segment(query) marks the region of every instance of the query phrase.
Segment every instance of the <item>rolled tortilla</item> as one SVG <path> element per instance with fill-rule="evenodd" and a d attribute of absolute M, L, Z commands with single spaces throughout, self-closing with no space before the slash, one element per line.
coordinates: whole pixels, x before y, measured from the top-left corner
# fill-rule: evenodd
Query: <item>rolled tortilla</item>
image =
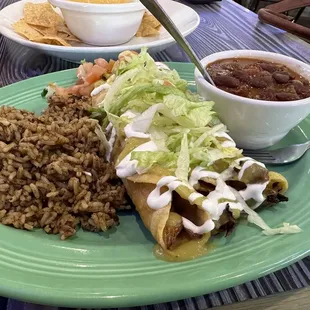
<path fill-rule="evenodd" d="M 147 199 L 150 194 L 156 187 L 158 181 L 165 176 L 170 176 L 169 171 L 160 167 L 156 166 L 146 173 L 138 174 L 122 179 L 127 191 L 139 214 L 145 226 L 151 233 L 160 246 L 165 250 L 173 250 L 178 246 L 194 239 L 199 239 L 205 236 L 206 243 L 211 233 L 200 235 L 192 233 L 184 228 L 182 217 L 184 217 L 197 226 L 203 225 L 206 221 L 210 219 L 208 212 L 189 202 L 188 197 L 194 190 L 184 186 L 180 186 L 174 191 L 171 203 L 163 207 L 156 210 L 149 207 L 147 203 Z M 125 142 L 120 136 L 116 140 L 112 153 L 112 158 L 116 159 L 115 162 L 118 163 L 130 152 L 138 145 L 147 141 L 147 139 L 140 139 L 132 138 Z M 168 190 L 168 187 L 163 187 L 162 192 Z"/>
<path fill-rule="evenodd" d="M 147 203 L 147 199 L 149 195 L 155 188 L 157 183 L 163 176 L 152 173 L 146 173 L 148 174 L 136 175 L 122 180 L 130 197 L 135 205 L 138 212 L 145 226 L 152 234 L 154 238 L 163 249 L 168 250 L 168 249 L 172 250 L 181 244 L 190 240 L 200 238 L 203 236 L 192 234 L 183 227 L 182 216 L 199 226 L 203 225 L 209 218 L 209 214 L 205 211 L 195 205 L 191 205 L 185 197 L 188 197 L 189 191 L 182 187 L 176 190 L 171 202 L 167 206 L 155 210 L 149 207 Z M 164 191 L 168 189 L 167 188 L 162 190 Z"/>

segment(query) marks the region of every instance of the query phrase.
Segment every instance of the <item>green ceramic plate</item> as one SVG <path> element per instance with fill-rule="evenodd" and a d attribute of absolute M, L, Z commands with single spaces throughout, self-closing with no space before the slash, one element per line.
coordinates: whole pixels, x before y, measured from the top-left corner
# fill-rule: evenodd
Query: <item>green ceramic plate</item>
<path fill-rule="evenodd" d="M 214 239 L 215 250 L 208 255 L 192 261 L 181 263 L 167 263 L 156 259 L 152 253 L 154 242 L 149 232 L 145 230 L 137 214 L 120 215 L 120 226 L 106 234 L 99 234 L 79 231 L 76 237 L 65 241 L 60 241 L 58 236 L 48 235 L 39 230 L 31 232 L 22 231 L 0 225 L 0 295 L 37 303 L 76 307 L 117 307 L 149 304 L 175 300 L 200 295 L 230 287 L 262 276 L 285 266 L 306 256 L 310 249 L 310 152 L 296 163 L 275 168 L 286 177 L 290 184 L 289 194 L 290 202 L 259 212 L 269 225 L 276 226 L 285 221 L 299 225 L 303 229 L 303 233 L 287 236 L 265 236 L 254 226 L 241 223 L 231 237 Z M 68 70 L 31 79 L 0 89 L 0 105 L 11 105 L 17 108 L 40 112 L 47 105 L 40 95 L 45 84 L 56 81 L 60 85 L 72 84 L 75 79 L 75 70 Z M 310 117 L 291 131 L 281 144 L 300 143 L 310 139 Z M 194 68 L 191 64 L 169 63 L 170 67 L 175 68 L 194 88 Z"/>

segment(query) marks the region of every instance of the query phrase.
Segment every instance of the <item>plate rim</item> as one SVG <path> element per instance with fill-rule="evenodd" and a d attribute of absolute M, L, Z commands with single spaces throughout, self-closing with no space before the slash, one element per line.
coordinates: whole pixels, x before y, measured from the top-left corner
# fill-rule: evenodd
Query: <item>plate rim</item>
<path fill-rule="evenodd" d="M 91 296 L 81 294 L 75 295 L 69 293 L 69 298 L 60 288 L 47 291 L 45 286 L 30 286 L 26 287 L 21 284 L 11 280 L 5 281 L 0 281 L 0 293 L 6 296 L 30 302 L 34 302 L 49 305 L 74 307 L 72 306 L 83 307 L 119 307 L 138 306 L 172 301 L 202 295 L 237 285 L 252 280 L 283 268 L 301 259 L 310 253 L 310 246 L 305 251 L 305 244 L 310 245 L 310 240 L 293 246 L 294 250 L 286 249 L 288 254 L 283 261 L 283 254 L 277 254 L 278 260 L 262 265 L 255 268 L 240 276 L 231 276 L 227 279 L 226 277 L 218 280 L 211 284 L 211 290 L 206 286 L 202 285 L 202 280 L 188 286 L 184 285 L 180 288 L 179 286 L 176 291 L 165 291 L 155 295 L 135 293 L 130 295 L 108 296 L 103 294 Z M 4 87 L 0 89 L 0 94 L 11 88 L 13 89 L 24 83 L 35 83 L 43 77 L 39 76 L 33 78 L 21 81 Z M 184 73 L 188 73 L 194 70 L 194 65 L 190 63 L 165 62 L 170 66 L 179 70 L 178 67 L 183 65 Z M 72 77 L 76 69 L 73 68 L 44 75 L 52 78 L 58 75 L 72 73 Z M 52 297 L 53 292 L 58 294 Z M 310 119 L 309 115 L 307 119 Z"/>
<path fill-rule="evenodd" d="M 171 35 L 167 38 L 155 41 L 148 42 L 137 44 L 128 44 L 128 42 L 121 45 L 111 46 L 91 46 L 69 47 L 46 44 L 32 42 L 21 37 L 15 37 L 16 33 L 12 30 L 3 25 L 0 19 L 0 34 L 9 39 L 17 43 L 27 47 L 32 48 L 39 50 L 53 52 L 59 52 L 72 54 L 81 53 L 97 53 L 101 52 L 106 53 L 115 53 L 130 49 L 133 50 L 141 49 L 142 47 L 146 47 L 151 48 L 163 45 L 167 45 L 175 42 Z M 187 5 L 182 3 L 171 0 L 164 0 L 171 3 L 176 6 L 181 7 L 186 7 L 195 17 L 195 24 L 190 28 L 189 28 L 181 33 L 185 36 L 187 36 L 197 29 L 201 21 L 199 14 L 193 9 Z M 18 5 L 22 2 L 29 2 L 28 0 L 23 0 L 16 2 L 9 5 L 0 10 L 0 17 L 4 10 Z M 41 0 L 30 0 L 30 2 L 46 2 L 47 1 Z"/>

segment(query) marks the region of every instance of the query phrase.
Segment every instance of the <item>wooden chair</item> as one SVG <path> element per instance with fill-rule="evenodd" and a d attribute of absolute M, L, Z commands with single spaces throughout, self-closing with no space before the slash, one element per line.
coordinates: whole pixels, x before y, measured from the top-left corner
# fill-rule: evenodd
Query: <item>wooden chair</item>
<path fill-rule="evenodd" d="M 255 12 L 256 12 L 258 8 L 261 1 L 262 0 L 251 0 L 248 7 L 249 7 L 249 9 Z M 305 5 L 304 7 L 300 8 L 295 16 L 292 21 L 295 22 L 297 22 L 300 17 L 303 13 L 306 7 Z M 279 2 L 279 0 L 266 0 L 266 2 L 273 2 L 271 3 Z M 291 0 L 291 2 L 294 2 L 296 0 Z"/>
<path fill-rule="evenodd" d="M 310 6 L 310 0 L 283 0 L 277 3 L 269 5 L 264 8 L 259 10 L 258 15 L 261 21 L 272 25 L 287 31 L 294 34 L 305 38 L 310 40 L 310 28 L 304 27 L 306 26 L 299 25 L 295 23 L 296 21 L 302 13 L 306 6 Z M 294 9 L 299 9 L 297 16 L 294 18 L 288 16 L 283 13 Z"/>

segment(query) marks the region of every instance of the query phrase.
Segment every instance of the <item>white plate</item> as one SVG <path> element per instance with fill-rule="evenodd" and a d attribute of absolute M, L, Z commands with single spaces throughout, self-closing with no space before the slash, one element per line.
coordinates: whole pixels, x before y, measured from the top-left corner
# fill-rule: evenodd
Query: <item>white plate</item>
<path fill-rule="evenodd" d="M 32 1 L 23 0 L 10 5 L 0 11 L 0 34 L 22 45 L 39 50 L 49 55 L 56 56 L 69 61 L 78 62 L 82 59 L 85 59 L 91 61 L 99 57 L 108 58 L 116 58 L 119 53 L 125 50 L 138 50 L 142 47 L 148 47 L 150 53 L 155 53 L 163 50 L 175 42 L 168 32 L 162 27 L 161 32 L 159 36 L 146 38 L 135 37 L 128 42 L 124 44 L 116 46 L 102 47 L 92 46 L 79 43 L 72 47 L 57 46 L 31 42 L 14 32 L 14 31 L 11 25 L 23 17 L 23 8 L 25 2 L 32 2 L 36 3 L 43 2 L 47 2 L 44 0 L 30 0 Z M 184 36 L 188 35 L 196 29 L 200 22 L 199 16 L 194 10 L 187 6 L 170 0 L 159 0 L 160 3 Z"/>

